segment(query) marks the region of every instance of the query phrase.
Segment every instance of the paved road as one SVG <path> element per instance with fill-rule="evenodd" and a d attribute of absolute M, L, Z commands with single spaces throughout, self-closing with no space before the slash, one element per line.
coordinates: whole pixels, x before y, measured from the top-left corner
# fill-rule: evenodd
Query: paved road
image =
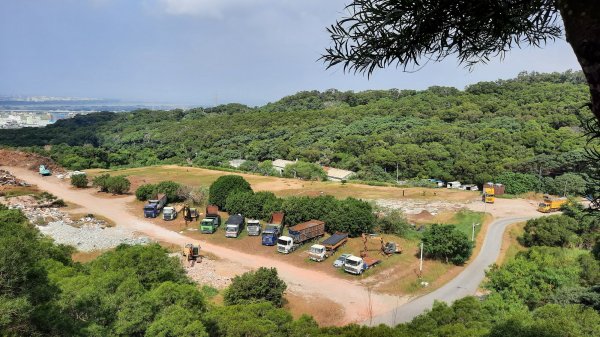
<path fill-rule="evenodd" d="M 499 255 L 501 247 L 503 234 L 506 228 L 513 223 L 524 221 L 531 217 L 515 217 L 495 220 L 489 226 L 482 248 L 477 256 L 460 274 L 445 285 L 438 289 L 428 294 L 402 305 L 387 313 L 374 317 L 372 321 L 364 323 L 370 325 L 386 324 L 391 326 L 411 320 L 425 311 L 432 308 L 434 301 L 443 301 L 449 303 L 466 296 L 475 294 L 485 276 L 485 271 L 491 264 L 495 263 Z"/>

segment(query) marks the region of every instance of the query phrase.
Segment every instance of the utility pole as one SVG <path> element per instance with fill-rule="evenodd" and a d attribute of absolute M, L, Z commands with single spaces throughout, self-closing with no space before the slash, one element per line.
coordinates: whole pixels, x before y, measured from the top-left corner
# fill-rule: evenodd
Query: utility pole
<path fill-rule="evenodd" d="M 423 242 L 421 242 L 420 249 L 420 259 L 419 274 L 419 278 L 423 277 L 422 276 L 423 266 L 423 250 L 424 246 Z"/>
<path fill-rule="evenodd" d="M 397 162 L 396 165 L 396 181 L 398 185 L 399 179 L 399 167 Z"/>
<path fill-rule="evenodd" d="M 479 226 L 479 224 L 475 224 L 473 221 L 472 226 L 472 237 L 471 241 L 474 241 L 475 233 L 475 226 Z"/>

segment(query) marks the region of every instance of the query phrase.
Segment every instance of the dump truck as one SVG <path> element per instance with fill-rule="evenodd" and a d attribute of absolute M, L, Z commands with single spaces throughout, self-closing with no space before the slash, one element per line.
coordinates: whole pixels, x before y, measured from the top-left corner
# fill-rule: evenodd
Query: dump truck
<path fill-rule="evenodd" d="M 491 204 L 495 203 L 495 189 L 492 185 L 492 187 L 485 187 L 483 188 L 482 201 L 486 203 L 491 203 Z"/>
<path fill-rule="evenodd" d="M 156 198 L 148 200 L 148 202 L 144 207 L 144 216 L 147 218 L 156 218 L 164 207 L 167 201 L 167 198 L 165 194 L 158 194 Z"/>
<path fill-rule="evenodd" d="M 40 165 L 39 168 L 39 174 L 43 176 L 49 176 L 51 175 L 51 171 L 44 165 Z"/>
<path fill-rule="evenodd" d="M 247 231 L 249 236 L 256 236 L 260 235 L 262 229 L 259 220 L 248 220 L 247 225 Z"/>
<path fill-rule="evenodd" d="M 225 224 L 225 237 L 230 238 L 237 238 L 243 229 L 244 227 L 245 221 L 244 217 L 240 214 L 235 214 L 230 216 L 227 220 Z"/>
<path fill-rule="evenodd" d="M 270 220 L 262 234 L 262 245 L 269 246 L 273 246 L 277 244 L 277 241 L 282 232 L 282 229 L 284 217 L 284 212 L 274 212 L 271 216 Z"/>
<path fill-rule="evenodd" d="M 163 208 L 163 220 L 170 221 L 168 220 L 173 220 L 177 218 L 178 213 L 175 207 L 168 206 Z"/>
<path fill-rule="evenodd" d="M 359 275 L 370 268 L 374 267 L 382 261 L 380 260 L 372 258 L 367 256 L 361 257 L 351 255 L 351 256 L 347 257 L 344 264 L 344 271 L 352 274 Z"/>
<path fill-rule="evenodd" d="M 214 205 L 207 205 L 205 213 L 205 217 L 203 219 L 200 224 L 200 232 L 206 234 L 213 234 L 217 229 L 220 226 L 221 218 L 219 214 L 219 210 L 218 206 Z"/>
<path fill-rule="evenodd" d="M 559 211 L 562 205 L 566 204 L 568 200 L 567 198 L 563 197 L 556 197 L 548 195 L 544 195 L 544 201 L 538 205 L 538 211 L 543 213 L 547 213 Z"/>
<path fill-rule="evenodd" d="M 331 236 L 325 240 L 320 243 L 322 244 L 316 244 L 311 246 L 309 254 L 309 258 L 314 261 L 321 262 L 323 261 L 336 252 L 338 248 L 342 246 L 347 242 L 348 238 L 348 234 L 344 233 L 336 233 Z"/>
<path fill-rule="evenodd" d="M 286 254 L 290 253 L 297 249 L 301 245 L 309 241 L 323 236 L 325 231 L 325 222 L 315 219 L 299 224 L 289 228 L 288 233 L 289 236 L 281 236 L 277 241 L 277 248 L 278 252 Z"/>

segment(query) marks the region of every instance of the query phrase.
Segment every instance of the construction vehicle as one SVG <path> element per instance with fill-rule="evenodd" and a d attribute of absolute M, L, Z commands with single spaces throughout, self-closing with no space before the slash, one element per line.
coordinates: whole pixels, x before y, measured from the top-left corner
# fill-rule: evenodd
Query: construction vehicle
<path fill-rule="evenodd" d="M 284 217 L 284 212 L 274 212 L 271 216 L 270 220 L 262 234 L 262 245 L 269 246 L 273 246 L 277 244 L 277 241 L 282 232 L 282 229 Z"/>
<path fill-rule="evenodd" d="M 208 234 L 213 234 L 217 229 L 220 226 L 221 218 L 219 214 L 219 210 L 218 206 L 214 205 L 207 205 L 205 213 L 205 217 L 203 219 L 200 224 L 200 229 L 201 233 Z"/>
<path fill-rule="evenodd" d="M 178 213 L 175 207 L 168 206 L 163 208 L 163 220 L 170 221 L 168 220 L 173 220 L 177 218 Z"/>
<path fill-rule="evenodd" d="M 158 194 L 156 198 L 148 200 L 148 202 L 144 207 L 144 215 L 147 219 L 149 217 L 151 218 L 155 218 L 158 216 L 165 205 L 167 201 L 167 198 L 165 194 Z"/>
<path fill-rule="evenodd" d="M 493 194 L 496 195 L 501 195 L 505 194 L 505 187 L 503 184 L 497 183 L 489 182 L 484 185 L 483 186 L 484 190 L 486 188 L 493 188 L 494 192 Z"/>
<path fill-rule="evenodd" d="M 359 275 L 365 271 L 375 266 L 381 262 L 381 260 L 368 257 L 367 256 L 363 257 L 359 257 L 351 255 L 345 259 L 344 267 L 344 271 L 352 274 Z"/>
<path fill-rule="evenodd" d="M 538 205 L 538 211 L 543 213 L 547 213 L 559 211 L 562 205 L 566 204 L 568 200 L 567 198 L 563 197 L 556 197 L 548 195 L 544 195 L 544 198 L 543 202 Z"/>
<path fill-rule="evenodd" d="M 225 237 L 230 238 L 237 238 L 242 231 L 245 223 L 245 218 L 240 214 L 235 214 L 230 216 L 227 220 L 225 224 Z"/>
<path fill-rule="evenodd" d="M 201 258 L 200 251 L 200 245 L 195 245 L 191 243 L 188 243 L 183 247 L 182 254 L 187 260 L 191 267 L 192 266 L 194 265 L 198 258 Z"/>
<path fill-rule="evenodd" d="M 398 244 L 394 242 L 385 242 L 383 237 L 379 236 L 375 234 L 368 234 L 364 233 L 360 236 L 362 236 L 363 245 L 363 249 L 361 252 L 361 257 L 367 257 L 368 250 L 368 240 L 375 240 L 380 242 L 380 246 L 378 250 L 382 255 L 389 256 L 393 254 L 398 254 L 402 252 Z"/>
<path fill-rule="evenodd" d="M 277 241 L 277 248 L 278 252 L 286 254 L 290 253 L 297 249 L 301 245 L 309 241 L 323 236 L 325 231 L 325 222 L 318 220 L 312 220 L 293 226 L 288 229 L 288 236 L 281 236 Z"/>
<path fill-rule="evenodd" d="M 259 220 L 248 220 L 247 225 L 247 232 L 249 236 L 256 236 L 260 235 L 262 229 Z"/>
<path fill-rule="evenodd" d="M 186 204 L 183 208 L 183 216 L 186 222 L 189 222 L 197 220 L 199 218 L 199 214 L 196 208 L 191 208 L 187 205 Z"/>
<path fill-rule="evenodd" d="M 348 233 L 336 233 L 331 236 L 319 244 L 312 245 L 309 252 L 309 258 L 314 261 L 321 262 L 323 261 L 336 252 L 338 248 L 342 246 L 347 242 L 348 238 Z"/>
<path fill-rule="evenodd" d="M 40 165 L 39 168 L 39 174 L 43 176 L 50 176 L 51 174 L 51 170 L 49 169 L 44 165 Z"/>
<path fill-rule="evenodd" d="M 482 201 L 485 203 L 491 203 L 491 204 L 495 203 L 495 189 L 492 185 L 492 187 L 485 187 L 483 188 Z"/>

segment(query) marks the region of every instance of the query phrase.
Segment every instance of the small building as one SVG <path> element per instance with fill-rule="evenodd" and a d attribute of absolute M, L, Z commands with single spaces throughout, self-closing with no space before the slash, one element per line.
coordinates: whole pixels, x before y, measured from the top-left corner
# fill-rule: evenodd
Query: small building
<path fill-rule="evenodd" d="M 488 182 L 482 187 L 487 188 L 493 188 L 494 190 L 494 194 L 497 195 L 503 195 L 505 192 L 505 187 L 503 184 L 497 183 Z"/>
<path fill-rule="evenodd" d="M 273 168 L 274 169 L 280 174 L 283 174 L 283 172 L 286 166 L 296 163 L 295 161 L 292 161 L 280 159 L 277 159 L 272 162 Z"/>
<path fill-rule="evenodd" d="M 461 184 L 459 181 L 454 181 L 452 182 L 448 182 L 447 184 L 447 188 L 452 189 L 456 189 L 460 188 Z"/>
<path fill-rule="evenodd" d="M 230 160 L 229 163 L 230 166 L 236 168 L 236 169 L 240 168 L 240 166 L 247 160 L 241 159 L 233 159 L 235 160 Z"/>
<path fill-rule="evenodd" d="M 473 191 L 478 191 L 479 189 L 477 185 L 473 184 L 465 184 L 467 185 L 462 185 L 458 188 L 462 190 Z"/>
<path fill-rule="evenodd" d="M 338 181 L 347 180 L 355 174 L 356 173 L 351 171 L 340 169 L 324 166 L 323 168 L 327 175 L 327 179 L 333 181 Z"/>

